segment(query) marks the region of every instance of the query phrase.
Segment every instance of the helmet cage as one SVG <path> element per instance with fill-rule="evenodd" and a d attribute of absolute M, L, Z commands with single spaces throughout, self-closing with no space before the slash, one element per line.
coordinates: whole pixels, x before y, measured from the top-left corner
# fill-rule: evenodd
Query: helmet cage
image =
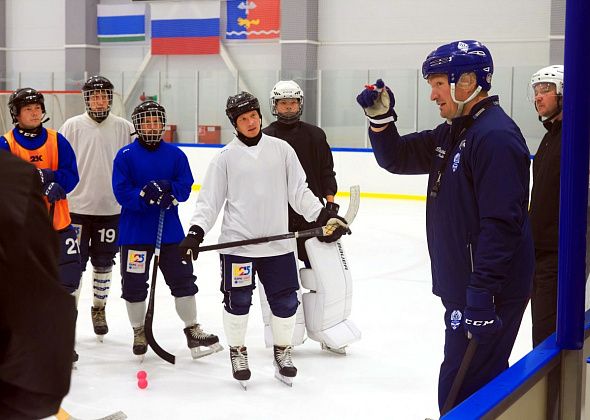
<path fill-rule="evenodd" d="M 296 82 L 290 80 L 288 81 L 280 81 L 275 85 L 271 91 L 269 101 L 272 115 L 289 120 L 297 119 L 302 115 L 304 102 L 304 97 L 303 92 L 300 87 Z M 298 112 L 291 115 L 280 115 L 277 111 L 277 102 L 281 99 L 297 99 L 299 102 L 299 108 Z"/>
<path fill-rule="evenodd" d="M 43 117 L 46 113 L 46 109 L 44 103 L 44 98 L 43 94 L 39 92 L 32 88 L 20 88 L 15 91 L 10 95 L 8 103 L 9 111 L 12 118 L 13 125 L 18 123 L 17 117 L 20 113 L 21 107 L 31 104 L 40 104 L 43 115 Z"/>
<path fill-rule="evenodd" d="M 149 101 L 141 104 L 135 109 L 132 115 L 132 122 L 139 138 L 148 145 L 154 145 L 160 142 L 166 125 L 166 116 L 165 109 L 160 105 L 153 101 Z M 152 129 L 144 129 L 143 125 L 147 123 L 153 123 L 155 117 L 158 119 L 162 126 L 161 129 L 156 132 Z"/>
<path fill-rule="evenodd" d="M 86 112 L 94 119 L 105 119 L 109 114 L 112 107 L 114 86 L 107 78 L 100 76 L 91 76 L 85 83 L 82 88 L 83 97 L 84 99 Z M 108 102 L 106 109 L 102 110 L 93 110 L 91 107 L 91 100 L 94 95 L 106 95 Z"/>

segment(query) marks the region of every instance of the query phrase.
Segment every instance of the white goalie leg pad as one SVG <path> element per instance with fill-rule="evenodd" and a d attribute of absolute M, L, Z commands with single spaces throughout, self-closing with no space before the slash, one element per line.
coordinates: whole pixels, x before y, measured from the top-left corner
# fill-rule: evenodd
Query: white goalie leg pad
<path fill-rule="evenodd" d="M 347 319 L 351 312 L 352 296 L 352 279 L 348 263 L 341 242 L 323 243 L 315 238 L 306 241 L 306 249 L 312 269 L 300 269 L 300 276 L 303 287 L 311 290 L 303 295 L 303 305 L 308 336 L 312 339 L 325 344 L 334 349 L 342 348 L 360 339 L 361 333 L 351 320 Z"/>
<path fill-rule="evenodd" d="M 263 286 L 260 282 L 257 286 L 259 292 L 262 314 L 265 327 L 264 330 L 265 345 L 268 349 L 273 346 L 273 334 L 271 326 L 271 320 L 272 314 Z M 296 321 L 293 334 L 292 343 L 291 345 L 296 346 L 302 344 L 306 338 L 304 311 L 302 305 L 299 304 L 296 313 Z M 301 284 L 300 288 L 297 292 L 297 298 L 299 302 L 302 302 L 302 297 Z"/>
<path fill-rule="evenodd" d="M 273 344 L 279 346 L 287 346 L 292 345 L 293 334 L 296 321 L 296 315 L 287 318 L 283 318 L 272 315 L 271 318 L 271 326 L 273 337 Z"/>
<path fill-rule="evenodd" d="M 245 338 L 247 327 L 249 314 L 241 315 L 235 315 L 230 313 L 223 309 L 223 318 L 224 330 L 226 335 L 228 346 L 233 347 L 239 346 L 241 347 L 245 345 Z"/>

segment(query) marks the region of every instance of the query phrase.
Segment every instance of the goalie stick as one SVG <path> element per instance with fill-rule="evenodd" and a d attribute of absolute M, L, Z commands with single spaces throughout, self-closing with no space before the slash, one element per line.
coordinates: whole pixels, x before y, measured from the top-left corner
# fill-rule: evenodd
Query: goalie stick
<path fill-rule="evenodd" d="M 290 239 L 295 238 L 308 238 L 322 236 L 328 236 L 326 232 L 326 226 L 306 230 L 270 236 L 237 241 L 226 242 L 218 244 L 201 246 L 198 248 L 199 252 L 229 248 L 239 246 L 249 245 L 269 242 L 273 241 Z M 360 202 L 360 187 L 356 185 L 350 188 L 350 197 L 348 209 L 344 218 L 349 226 L 352 224 L 357 214 Z"/>
<path fill-rule="evenodd" d="M 165 212 L 165 209 L 161 209 L 159 216 L 158 227 L 155 247 L 154 258 L 152 273 L 152 279 L 150 289 L 150 296 L 145 318 L 144 329 L 147 341 L 149 345 L 160 358 L 172 364 L 175 364 L 175 356 L 164 350 L 156 341 L 153 334 L 153 325 L 154 307 L 156 287 L 156 282 L 159 260 Z"/>

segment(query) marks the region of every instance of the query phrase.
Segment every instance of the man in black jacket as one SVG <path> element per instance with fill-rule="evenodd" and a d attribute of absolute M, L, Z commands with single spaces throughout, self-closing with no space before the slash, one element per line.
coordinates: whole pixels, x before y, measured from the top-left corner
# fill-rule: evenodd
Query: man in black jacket
<path fill-rule="evenodd" d="M 563 65 L 553 65 L 539 70 L 531 77 L 531 87 L 536 111 L 547 132 L 543 137 L 533 161 L 533 185 L 530 203 L 530 214 L 535 250 L 535 270 L 531 302 L 533 346 L 537 346 L 556 330 L 558 256 L 559 203 L 560 185 L 560 166 L 563 94 Z"/>
<path fill-rule="evenodd" d="M 62 400 L 69 390 L 74 346 L 75 312 L 75 299 L 61 287 L 58 277 L 58 241 L 56 232 L 52 229 L 45 204 L 42 199 L 37 171 L 33 166 L 7 152 L 0 151 L 0 186 L 3 198 L 0 205 L 0 419 L 20 419 L 43 418 L 57 413 Z"/>

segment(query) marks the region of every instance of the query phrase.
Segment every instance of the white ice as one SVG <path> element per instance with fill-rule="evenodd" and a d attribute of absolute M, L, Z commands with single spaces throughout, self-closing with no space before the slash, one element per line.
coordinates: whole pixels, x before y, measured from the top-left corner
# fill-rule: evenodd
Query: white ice
<path fill-rule="evenodd" d="M 85 275 L 80 299 L 76 348 L 81 358 L 73 372 L 70 392 L 61 406 L 73 416 L 84 419 L 98 418 L 120 410 L 131 419 L 307 419 L 419 419 L 438 417 L 437 396 L 437 377 L 443 349 L 443 312 L 440 300 L 431 293 L 430 267 L 425 238 L 425 202 L 362 198 L 358 217 L 352 226 L 352 235 L 342 239 L 355 282 L 351 318 L 363 334 L 362 339 L 348 348 L 348 355 L 342 356 L 322 351 L 319 344 L 309 339 L 293 352 L 298 374 L 291 389 L 275 379 L 271 350 L 264 347 L 263 326 L 258 296 L 255 290 L 246 340 L 252 375 L 245 392 L 233 378 L 223 329 L 218 256 L 216 252 L 202 253 L 196 263 L 198 320 L 206 330 L 219 336 L 226 350 L 198 360 L 192 360 L 182 330 L 184 326 L 176 314 L 173 301 L 162 275 L 158 272 L 154 335 L 163 348 L 176 355 L 177 365 L 166 364 L 149 349 L 142 364 L 132 353 L 132 332 L 120 292 L 119 265 L 117 261 L 107 309 L 109 332 L 101 343 L 96 340 L 90 321 L 92 286 L 90 265 Z M 530 317 L 528 309 L 511 359 L 512 364 L 530 350 Z M 187 229 L 197 194 L 192 194 L 191 199 L 180 206 L 181 219 Z M 136 373 L 144 369 L 148 375 L 148 389 L 138 389 Z M 205 237 L 205 244 L 217 242 L 218 230 L 218 225 Z M 342 209 L 346 209 L 346 198 L 339 198 Z"/>

